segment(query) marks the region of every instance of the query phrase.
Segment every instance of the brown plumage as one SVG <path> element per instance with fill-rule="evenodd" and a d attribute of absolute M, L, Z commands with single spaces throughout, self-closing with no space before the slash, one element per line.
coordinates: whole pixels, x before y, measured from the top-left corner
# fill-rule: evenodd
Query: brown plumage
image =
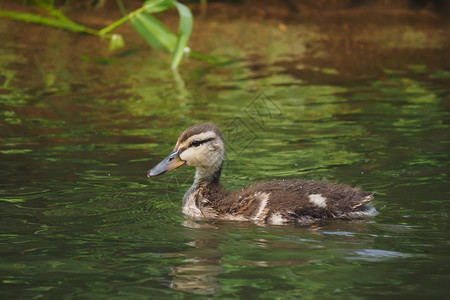
<path fill-rule="evenodd" d="M 369 203 L 373 198 L 373 194 L 364 192 L 357 188 L 339 184 L 317 181 L 286 180 L 258 183 L 234 192 L 227 191 L 220 183 L 220 178 L 225 152 L 224 142 L 220 131 L 213 123 L 202 123 L 187 128 L 179 138 L 174 149 L 169 156 L 148 172 L 148 177 L 156 176 L 184 165 L 189 165 L 197 167 L 194 183 L 186 193 L 183 200 L 183 212 L 188 216 L 199 219 L 209 219 L 251 221 L 259 223 L 281 224 L 288 223 L 310 224 L 321 219 L 332 218 L 356 218 L 377 215 L 376 211 Z"/>

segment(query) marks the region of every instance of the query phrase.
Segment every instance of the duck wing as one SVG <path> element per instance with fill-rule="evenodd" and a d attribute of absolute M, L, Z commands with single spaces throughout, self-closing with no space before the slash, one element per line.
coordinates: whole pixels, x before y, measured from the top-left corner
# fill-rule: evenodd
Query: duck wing
<path fill-rule="evenodd" d="M 351 218 L 368 216 L 372 216 L 376 211 L 371 205 L 367 205 L 373 198 L 373 194 L 365 192 L 358 188 L 333 183 L 318 181 L 285 180 L 261 183 L 249 186 L 228 196 L 226 200 L 227 208 L 221 208 L 223 214 L 235 217 L 236 219 L 241 218 L 249 219 L 258 222 L 272 223 L 276 224 L 281 223 L 292 222 L 308 224 L 324 218 Z"/>

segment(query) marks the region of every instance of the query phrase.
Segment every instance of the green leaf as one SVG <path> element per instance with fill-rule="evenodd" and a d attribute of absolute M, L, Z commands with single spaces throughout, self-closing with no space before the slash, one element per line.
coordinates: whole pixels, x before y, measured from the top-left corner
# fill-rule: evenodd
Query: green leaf
<path fill-rule="evenodd" d="M 174 33 L 173 33 L 158 20 L 154 17 L 146 13 L 142 13 L 138 15 L 131 19 L 131 22 L 136 29 L 152 47 L 159 49 L 164 49 L 172 52 L 177 44 L 177 38 Z"/>
<path fill-rule="evenodd" d="M 177 42 L 174 51 L 174 53 L 171 65 L 172 69 L 176 69 L 181 61 L 192 31 L 193 25 L 193 17 L 191 12 L 188 7 L 178 2 L 174 1 L 174 4 L 179 12 L 180 18 L 179 30 Z"/>
<path fill-rule="evenodd" d="M 143 5 L 143 7 L 147 13 L 157 13 L 165 11 L 173 7 L 174 5 L 173 1 L 169 0 L 147 0 Z"/>
<path fill-rule="evenodd" d="M 137 14 L 131 18 L 131 22 L 136 29 L 152 47 L 167 50 L 174 53 L 171 64 L 172 69 L 176 69 L 180 63 L 186 48 L 193 26 L 193 17 L 189 8 L 179 2 L 166 0 L 155 1 L 148 1 L 144 3 L 145 12 Z M 148 13 L 154 13 L 164 11 L 174 6 L 177 8 L 180 18 L 178 35 L 176 35 L 158 20 Z"/>

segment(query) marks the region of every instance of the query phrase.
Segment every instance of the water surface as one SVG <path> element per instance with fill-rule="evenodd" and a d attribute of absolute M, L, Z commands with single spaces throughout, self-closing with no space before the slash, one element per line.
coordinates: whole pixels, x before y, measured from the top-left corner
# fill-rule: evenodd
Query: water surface
<path fill-rule="evenodd" d="M 211 52 L 233 58 L 227 65 L 213 66 L 192 59 L 184 63 L 179 75 L 168 70 L 168 55 L 148 50 L 138 39 L 130 41 L 128 50 L 110 55 L 99 40 L 62 31 L 7 21 L 0 26 L 0 37 L 5 42 L 0 51 L 0 170 L 1 298 L 91 298 L 126 299 L 215 297 L 220 298 L 304 298 L 309 299 L 422 298 L 444 298 L 449 296 L 449 195 L 448 191 L 450 66 L 445 59 L 449 50 L 444 27 L 428 25 L 381 24 L 372 25 L 338 35 L 339 21 L 325 31 L 320 24 L 287 24 L 287 32 L 277 20 L 264 23 L 233 19 L 225 27 L 213 27 L 207 17 L 197 23 L 205 34 L 193 37 L 193 43 Z M 381 214 L 369 220 L 327 221 L 311 226 L 260 226 L 248 223 L 194 222 L 185 219 L 180 210 L 181 200 L 193 178 L 193 170 L 186 167 L 149 181 L 145 173 L 171 151 L 179 134 L 190 124 L 212 120 L 223 129 L 228 151 L 222 182 L 232 190 L 259 180 L 298 178 L 334 181 L 357 186 L 376 194 L 374 205 Z M 240 34 L 261 33 L 243 44 L 235 43 Z M 214 28 L 216 39 L 208 38 Z M 375 30 L 371 37 L 364 33 Z"/>

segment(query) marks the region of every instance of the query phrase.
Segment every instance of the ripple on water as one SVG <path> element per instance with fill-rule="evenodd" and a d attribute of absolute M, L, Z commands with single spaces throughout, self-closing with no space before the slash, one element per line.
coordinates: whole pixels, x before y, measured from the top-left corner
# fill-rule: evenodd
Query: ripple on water
<path fill-rule="evenodd" d="M 408 258 L 412 256 L 411 254 L 403 253 L 395 251 L 391 251 L 378 249 L 361 249 L 363 250 L 358 250 L 351 252 L 351 256 L 347 256 L 346 259 L 353 260 L 363 260 L 372 262 L 390 260 L 388 259 L 404 258 Z"/>

